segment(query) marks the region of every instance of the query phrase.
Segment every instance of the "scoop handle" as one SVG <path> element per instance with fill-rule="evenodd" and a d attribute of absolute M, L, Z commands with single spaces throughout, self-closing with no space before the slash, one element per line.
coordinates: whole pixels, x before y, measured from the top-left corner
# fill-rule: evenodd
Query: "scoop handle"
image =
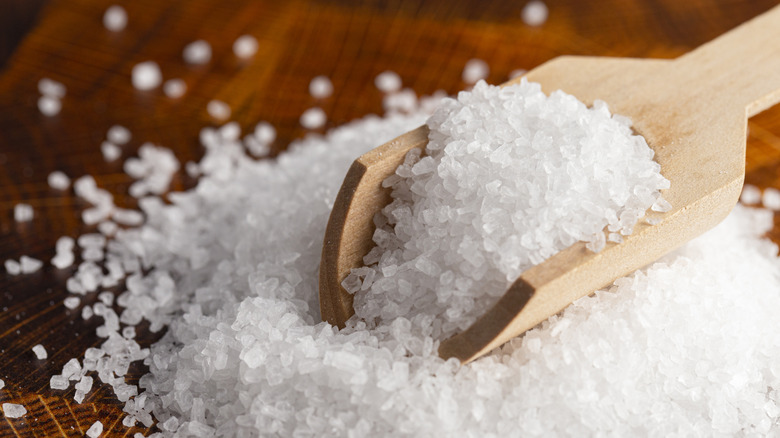
<path fill-rule="evenodd" d="M 688 85 L 683 90 L 702 102 L 709 101 L 721 108 L 745 108 L 748 118 L 772 106 L 780 101 L 780 5 L 775 7 L 675 60 L 672 74 L 678 76 L 675 87 L 682 82 Z"/>

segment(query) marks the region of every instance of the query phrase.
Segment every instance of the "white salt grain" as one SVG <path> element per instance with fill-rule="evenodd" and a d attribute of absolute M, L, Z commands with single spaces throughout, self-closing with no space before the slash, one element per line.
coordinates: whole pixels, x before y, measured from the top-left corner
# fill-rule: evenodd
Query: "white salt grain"
<path fill-rule="evenodd" d="M 58 100 L 64 98 L 66 94 L 66 87 L 61 83 L 48 78 L 41 78 L 38 83 L 38 89 L 41 95 L 53 98 Z"/>
<path fill-rule="evenodd" d="M 157 63 L 152 61 L 146 61 L 135 65 L 132 70 L 132 83 L 135 88 L 139 90 L 150 90 L 159 86 L 162 81 L 162 74 Z"/>
<path fill-rule="evenodd" d="M 101 151 L 105 161 L 110 162 L 114 161 L 121 157 L 121 148 L 113 143 L 108 141 L 104 141 L 101 145 Z"/>
<path fill-rule="evenodd" d="M 33 208 L 29 204 L 19 203 L 14 206 L 14 218 L 16 222 L 27 222 L 33 219 L 34 213 Z"/>
<path fill-rule="evenodd" d="M 71 296 L 70 297 L 66 297 L 64 300 L 64 304 L 66 308 L 71 309 L 75 309 L 79 306 L 81 301 L 79 297 Z"/>
<path fill-rule="evenodd" d="M 42 360 L 47 358 L 48 356 L 45 347 L 40 344 L 36 344 L 32 349 L 32 350 L 37 358 L 37 359 Z"/>
<path fill-rule="evenodd" d="M 43 115 L 51 117 L 57 115 L 61 110 L 62 105 L 60 99 L 53 97 L 44 95 L 39 98 L 37 104 L 39 110 Z"/>
<path fill-rule="evenodd" d="M 780 210 L 780 190 L 776 189 L 772 187 L 769 187 L 764 189 L 761 199 L 763 206 L 766 208 L 776 211 Z"/>
<path fill-rule="evenodd" d="M 0 379 L 0 389 L 3 389 L 5 387 L 5 383 L 3 379 Z"/>
<path fill-rule="evenodd" d="M 319 99 L 323 99 L 328 97 L 332 95 L 333 91 L 333 85 L 329 78 L 321 75 L 313 78 L 310 82 L 309 87 L 309 91 L 312 97 Z"/>
<path fill-rule="evenodd" d="M 32 273 L 38 271 L 43 266 L 43 262 L 37 259 L 24 255 L 20 256 L 20 267 L 21 273 L 26 274 Z"/>
<path fill-rule="evenodd" d="M 60 171 L 53 171 L 47 176 L 47 181 L 50 187 L 56 190 L 66 190 L 70 185 L 70 179 L 64 172 Z"/>
<path fill-rule="evenodd" d="M 118 32 L 124 30 L 127 24 L 128 19 L 126 11 L 122 6 L 117 5 L 113 5 L 107 8 L 103 16 L 103 23 L 105 28 L 113 32 Z"/>
<path fill-rule="evenodd" d="M 318 129 L 323 127 L 327 121 L 327 117 L 325 113 L 321 108 L 317 107 L 307 109 L 301 116 L 300 119 L 300 123 L 304 128 L 309 129 Z"/>
<path fill-rule="evenodd" d="M 374 83 L 376 87 L 385 94 L 397 92 L 401 89 L 402 83 L 400 76 L 396 73 L 392 71 L 385 71 L 376 76 Z"/>
<path fill-rule="evenodd" d="M 99 421 L 95 421 L 90 427 L 87 431 L 86 434 L 89 438 L 95 438 L 99 437 L 102 433 L 104 428 L 102 423 Z"/>
<path fill-rule="evenodd" d="M 207 111 L 209 115 L 215 119 L 220 120 L 226 120 L 230 117 L 231 113 L 231 109 L 228 104 L 222 101 L 218 100 L 210 100 L 207 105 Z"/>
<path fill-rule="evenodd" d="M 182 79 L 174 78 L 175 79 L 170 79 L 164 82 L 163 87 L 163 91 L 166 96 L 172 99 L 177 99 L 181 97 L 186 93 L 187 89 L 187 85 Z"/>
<path fill-rule="evenodd" d="M 106 137 L 108 141 L 117 145 L 122 145 L 127 144 L 131 140 L 132 136 L 130 130 L 123 126 L 119 125 L 113 125 L 108 129 Z"/>
<path fill-rule="evenodd" d="M 526 25 L 535 27 L 543 25 L 547 20 L 549 12 L 547 5 L 543 1 L 537 0 L 532 0 L 525 5 L 522 11 L 522 20 Z"/>
<path fill-rule="evenodd" d="M 463 81 L 468 84 L 474 84 L 480 80 L 486 79 L 489 73 L 489 68 L 487 63 L 480 59 L 471 59 L 466 64 L 463 71 L 462 76 Z"/>
<path fill-rule="evenodd" d="M 245 59 L 251 58 L 257 52 L 259 45 L 257 40 L 254 36 L 248 35 L 243 35 L 236 39 L 233 45 L 233 52 L 238 58 Z"/>
<path fill-rule="evenodd" d="M 269 144 L 274 142 L 276 138 L 276 130 L 270 123 L 266 122 L 259 122 L 255 127 L 254 134 L 256 138 L 260 143 L 265 144 Z"/>
<path fill-rule="evenodd" d="M 197 40 L 188 44 L 183 50 L 183 58 L 187 63 L 195 65 L 200 65 L 208 63 L 210 61 L 212 54 L 212 50 L 210 44 L 204 40 Z"/>
<path fill-rule="evenodd" d="M 7 273 L 11 275 L 19 275 L 21 272 L 21 268 L 20 263 L 16 261 L 11 259 L 9 259 L 4 262 L 4 266 L 6 270 Z"/>
<path fill-rule="evenodd" d="M 4 416 L 8 418 L 19 418 L 25 415 L 27 411 L 25 407 L 19 404 L 9 403 L 3 403 L 2 408 Z"/>
<path fill-rule="evenodd" d="M 740 203 L 747 205 L 755 205 L 761 202 L 761 190 L 757 187 L 753 185 L 749 184 L 744 184 L 740 198 Z"/>

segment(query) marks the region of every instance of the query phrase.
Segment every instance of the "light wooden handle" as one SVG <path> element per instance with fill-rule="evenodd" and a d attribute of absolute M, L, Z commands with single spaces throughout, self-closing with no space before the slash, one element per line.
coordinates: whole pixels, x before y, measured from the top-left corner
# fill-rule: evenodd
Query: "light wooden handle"
<path fill-rule="evenodd" d="M 689 87 L 683 90 L 692 94 L 692 97 L 704 102 L 700 95 L 714 94 L 724 105 L 732 108 L 741 107 L 746 109 L 748 118 L 770 107 L 780 100 L 780 5 L 745 23 L 676 60 L 672 75 L 686 75 Z"/>

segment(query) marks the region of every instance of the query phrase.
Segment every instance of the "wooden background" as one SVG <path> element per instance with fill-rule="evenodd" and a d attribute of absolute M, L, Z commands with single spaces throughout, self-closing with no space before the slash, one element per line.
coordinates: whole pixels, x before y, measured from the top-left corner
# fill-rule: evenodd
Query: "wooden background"
<path fill-rule="evenodd" d="M 110 0 L 0 0 L 0 153 L 0 261 L 25 254 L 49 261 L 57 237 L 91 231 L 78 220 L 86 203 L 49 188 L 45 179 L 52 170 L 62 170 L 72 177 L 93 174 L 100 185 L 115 194 L 118 205 L 133 207 L 136 202 L 126 194 L 131 180 L 121 170 L 121 161 L 105 164 L 99 149 L 108 127 L 117 122 L 131 129 L 134 139 L 123 150 L 123 157 L 132 156 L 144 140 L 170 147 L 182 163 L 199 158 L 203 151 L 196 140 L 200 128 L 213 123 L 204 108 L 212 97 L 228 101 L 244 130 L 265 119 L 275 125 L 279 133 L 273 154 L 306 133 L 297 121 L 304 109 L 320 104 L 334 126 L 369 113 L 381 113 L 381 94 L 373 85 L 374 76 L 385 69 L 395 70 L 417 94 L 429 94 L 440 89 L 453 93 L 464 87 L 460 75 L 466 61 L 477 56 L 490 64 L 489 83 L 502 83 L 513 68 L 530 68 L 561 54 L 674 58 L 777 4 L 768 0 L 601 0 L 549 0 L 550 20 L 540 28 L 525 27 L 519 15 L 525 1 L 390 1 L 116 0 L 129 11 L 127 30 L 113 34 L 102 27 L 101 17 Z M 74 390 L 52 392 L 47 383 L 70 357 L 81 357 L 85 348 L 101 344 L 94 332 L 100 317 L 86 322 L 61 304 L 66 295 L 64 281 L 74 269 L 59 271 L 49 266 L 32 275 L 9 276 L 0 268 L 0 376 L 5 382 L 0 401 L 25 404 L 29 413 L 21 419 L 0 418 L 0 436 L 81 436 L 94 421 L 100 419 L 113 437 L 148 431 L 121 426 L 121 404 L 103 387 L 93 390 L 81 405 L 72 401 Z M 748 183 L 780 187 L 780 107 L 751 119 L 747 161 Z M 157 60 L 166 78 L 182 77 L 190 87 L 186 96 L 176 101 L 165 97 L 159 89 L 145 93 L 132 89 L 129 72 L 136 62 Z M 36 109 L 38 79 L 48 76 L 68 86 L 60 115 L 46 118 Z M 212 44 L 214 55 L 209 65 L 194 67 L 183 63 L 180 52 L 186 44 L 201 37 Z M 252 61 L 237 61 L 230 48 L 237 37 L 247 33 L 257 37 L 261 48 Z M 318 102 L 307 93 L 309 80 L 320 73 L 331 77 L 336 90 L 333 96 Z M 34 221 L 17 225 L 13 219 L 13 205 L 23 201 L 35 207 Z M 49 360 L 37 361 L 30 347 L 41 342 L 49 351 Z M 181 175 L 173 182 L 176 189 L 190 188 L 195 181 Z M 132 370 L 133 383 L 143 372 L 141 365 Z M 148 345 L 155 337 L 144 333 L 139 337 Z M 777 226 L 770 236 L 780 237 Z"/>

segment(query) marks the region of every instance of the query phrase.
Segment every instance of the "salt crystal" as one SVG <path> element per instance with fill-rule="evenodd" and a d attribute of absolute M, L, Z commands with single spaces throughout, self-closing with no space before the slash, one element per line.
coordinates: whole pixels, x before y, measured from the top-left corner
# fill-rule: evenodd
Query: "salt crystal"
<path fill-rule="evenodd" d="M 383 99 L 383 106 L 386 111 L 391 112 L 395 112 L 410 113 L 416 110 L 418 105 L 418 100 L 416 95 L 412 89 L 405 89 L 398 92 L 387 94 Z"/>
<path fill-rule="evenodd" d="M 20 267 L 21 273 L 26 274 L 32 273 L 38 271 L 43 266 L 43 262 L 37 259 L 24 255 L 20 256 Z"/>
<path fill-rule="evenodd" d="M 57 115 L 61 110 L 62 105 L 60 100 L 56 98 L 49 96 L 41 96 L 38 100 L 38 108 L 42 115 L 49 116 L 49 117 Z"/>
<path fill-rule="evenodd" d="M 384 93 L 393 93 L 399 91 L 401 88 L 402 82 L 400 76 L 396 73 L 392 71 L 385 71 L 376 76 L 374 83 L 377 88 Z"/>
<path fill-rule="evenodd" d="M 486 79 L 489 73 L 489 68 L 486 62 L 480 59 L 471 59 L 466 64 L 463 71 L 462 76 L 463 81 L 468 84 L 475 84 L 478 80 Z"/>
<path fill-rule="evenodd" d="M 48 356 L 45 347 L 40 344 L 36 344 L 32 349 L 37 358 L 37 359 L 42 360 L 47 358 Z"/>
<path fill-rule="evenodd" d="M 238 58 L 245 59 L 251 58 L 257 52 L 259 45 L 257 40 L 254 36 L 248 35 L 243 35 L 236 39 L 233 45 L 233 52 Z"/>
<path fill-rule="evenodd" d="M 547 20 L 549 12 L 547 5 L 543 1 L 537 0 L 531 0 L 523 7 L 522 14 L 522 20 L 526 25 L 535 27 L 543 25 Z"/>
<path fill-rule="evenodd" d="M 29 204 L 19 203 L 14 206 L 14 218 L 16 222 L 27 222 L 33 219 L 34 214 L 33 209 Z"/>
<path fill-rule="evenodd" d="M 97 421 L 92 424 L 88 430 L 87 429 L 86 435 L 91 438 L 96 438 L 100 436 L 102 434 L 103 430 L 103 424 L 99 421 Z"/>
<path fill-rule="evenodd" d="M 0 379 L 0 389 L 4 388 L 5 387 L 5 383 L 3 379 Z"/>
<path fill-rule="evenodd" d="M 763 206 L 766 208 L 776 211 L 780 210 L 780 190 L 772 187 L 768 187 L 764 189 L 761 199 Z"/>
<path fill-rule="evenodd" d="M 274 142 L 276 138 L 276 130 L 270 123 L 266 122 L 260 122 L 255 126 L 254 135 L 259 142 L 263 144 L 269 144 Z"/>
<path fill-rule="evenodd" d="M 47 181 L 50 187 L 56 190 L 66 190 L 70 185 L 70 179 L 64 172 L 58 171 L 53 171 L 47 176 Z"/>
<path fill-rule="evenodd" d="M 207 111 L 210 116 L 218 120 L 226 120 L 230 117 L 231 113 L 231 108 L 225 102 L 218 100 L 210 100 L 207 105 Z"/>
<path fill-rule="evenodd" d="M 118 225 L 114 222 L 105 220 L 98 223 L 98 231 L 105 236 L 114 236 L 118 229 Z"/>
<path fill-rule="evenodd" d="M 162 81 L 162 74 L 157 63 L 152 61 L 145 61 L 147 62 L 142 62 L 135 65 L 132 70 L 132 83 L 134 87 L 139 90 L 150 90 L 159 86 Z"/>
<path fill-rule="evenodd" d="M 301 116 L 300 119 L 300 123 L 304 128 L 309 129 L 318 129 L 323 127 L 327 121 L 327 117 L 325 113 L 321 108 L 317 107 L 307 109 Z"/>
<path fill-rule="evenodd" d="M 758 204 L 761 200 L 761 190 L 757 187 L 753 185 L 749 184 L 744 184 L 740 198 L 740 202 L 746 205 L 753 205 Z"/>
<path fill-rule="evenodd" d="M 27 411 L 25 407 L 19 404 L 9 403 L 3 403 L 2 408 L 4 416 L 8 418 L 19 418 L 25 415 Z"/>
<path fill-rule="evenodd" d="M 107 8 L 103 16 L 103 23 L 105 28 L 113 32 L 118 32 L 124 30 L 127 24 L 128 19 L 126 11 L 122 6 L 117 5 L 113 5 Z"/>
<path fill-rule="evenodd" d="M 113 303 L 114 299 L 114 294 L 110 292 L 106 291 L 99 293 L 98 295 L 98 299 L 106 305 L 110 307 Z"/>
<path fill-rule="evenodd" d="M 119 125 L 113 125 L 108 129 L 107 134 L 107 139 L 108 141 L 117 145 L 122 145 L 126 144 L 131 140 L 132 136 L 131 132 L 126 127 Z"/>
<path fill-rule="evenodd" d="M 186 93 L 187 89 L 187 85 L 182 79 L 174 78 L 165 81 L 163 85 L 163 91 L 166 96 L 172 99 L 177 99 L 181 97 Z"/>
<path fill-rule="evenodd" d="M 208 63 L 212 57 L 212 52 L 210 44 L 204 40 L 197 40 L 185 46 L 183 53 L 183 57 L 186 63 L 196 65 L 200 65 Z"/>
<path fill-rule="evenodd" d="M 239 123 L 235 122 L 230 122 L 220 127 L 219 132 L 220 135 L 224 141 L 233 142 L 238 140 L 241 134 L 241 129 Z"/>
<path fill-rule="evenodd" d="M 94 313 L 91 306 L 86 306 L 82 308 L 82 319 L 86 320 L 90 319 L 93 315 Z"/>
<path fill-rule="evenodd" d="M 313 78 L 310 82 L 309 87 L 309 91 L 312 97 L 319 99 L 323 99 L 328 97 L 332 95 L 333 91 L 333 85 L 329 78 L 321 75 Z"/>
<path fill-rule="evenodd" d="M 41 94 L 48 97 L 53 98 L 57 100 L 64 98 L 66 94 L 66 87 L 61 83 L 48 78 L 41 78 L 38 83 L 38 89 Z"/>
<path fill-rule="evenodd" d="M 58 252 L 51 260 L 52 265 L 59 269 L 63 269 L 68 267 L 72 265 L 75 260 L 75 256 L 71 250 L 66 252 Z"/>
<path fill-rule="evenodd" d="M 101 151 L 105 161 L 109 162 L 117 160 L 121 155 L 121 149 L 116 145 L 108 141 L 104 141 L 101 145 Z"/>
<path fill-rule="evenodd" d="M 13 275 L 17 275 L 21 273 L 21 268 L 20 263 L 16 261 L 11 259 L 9 259 L 4 262 L 4 266 L 8 274 Z"/>
<path fill-rule="evenodd" d="M 77 308 L 80 304 L 81 301 L 79 297 L 75 297 L 71 296 L 70 297 L 66 297 L 64 300 L 64 304 L 66 308 L 71 309 L 71 310 Z"/>
<path fill-rule="evenodd" d="M 55 375 L 50 378 L 50 388 L 56 390 L 66 390 L 69 386 L 69 380 L 61 375 Z"/>

